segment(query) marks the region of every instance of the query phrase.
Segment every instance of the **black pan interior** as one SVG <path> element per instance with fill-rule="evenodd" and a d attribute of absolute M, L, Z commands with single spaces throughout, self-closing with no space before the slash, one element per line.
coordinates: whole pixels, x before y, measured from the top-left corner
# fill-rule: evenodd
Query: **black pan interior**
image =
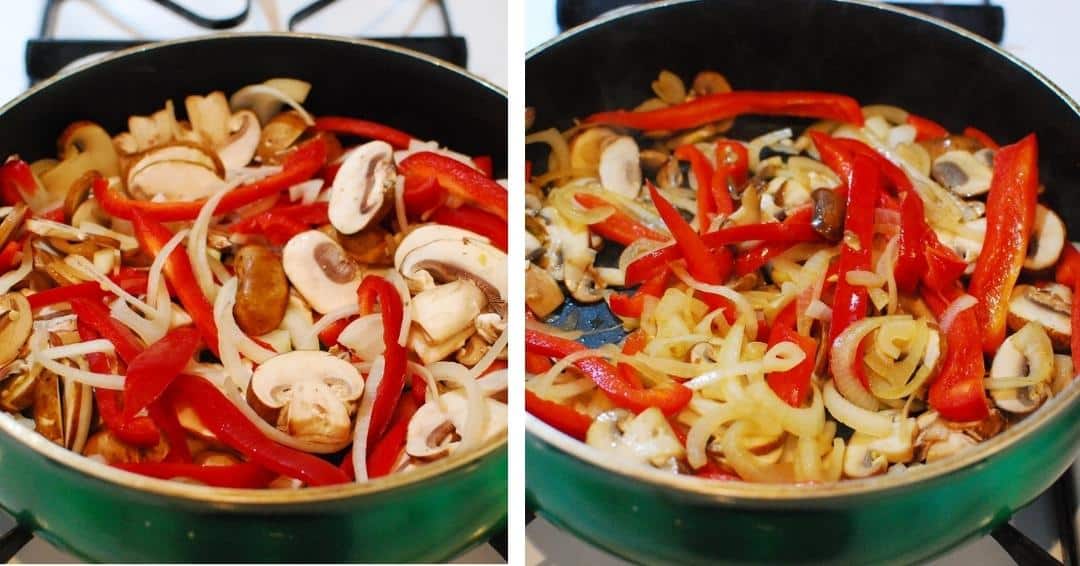
<path fill-rule="evenodd" d="M 572 34 L 532 54 L 527 61 L 527 104 L 537 109 L 537 128 L 570 126 L 571 120 L 599 110 L 632 107 L 651 95 L 649 85 L 661 69 L 669 69 L 689 81 L 699 70 L 714 69 L 726 75 L 735 89 L 793 89 L 839 91 L 856 97 L 862 104 L 891 103 L 936 120 L 954 132 L 973 124 L 1001 142 L 1013 142 L 1029 132 L 1037 132 L 1040 144 L 1041 178 L 1049 193 L 1044 199 L 1064 218 L 1072 234 L 1080 234 L 1080 200 L 1073 196 L 1080 185 L 1080 116 L 1070 103 L 1030 72 L 984 44 L 927 21 L 876 6 L 825 0 L 717 0 L 666 4 L 618 18 Z"/>
<path fill-rule="evenodd" d="M 74 120 L 93 120 L 114 134 L 125 129 L 128 115 L 147 115 L 161 108 L 166 99 L 172 99 L 181 115 L 184 96 L 222 90 L 228 94 L 245 85 L 276 77 L 300 78 L 314 84 L 305 107 L 314 114 L 337 114 L 383 122 L 425 140 L 432 139 L 463 153 L 493 156 L 497 176 L 506 176 L 506 95 L 456 71 L 439 68 L 426 59 L 370 45 L 312 37 L 279 36 L 221 36 L 157 47 L 105 62 L 67 77 L 34 94 L 0 115 L 0 157 L 15 153 L 30 159 L 54 156 L 57 136 Z"/>

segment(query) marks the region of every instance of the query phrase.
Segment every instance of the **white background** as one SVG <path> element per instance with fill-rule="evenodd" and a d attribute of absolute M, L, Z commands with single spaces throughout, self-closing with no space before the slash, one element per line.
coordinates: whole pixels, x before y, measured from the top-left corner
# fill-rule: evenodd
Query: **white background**
<path fill-rule="evenodd" d="M 1005 6 L 1006 16 L 1004 47 L 1041 71 L 1075 99 L 1080 99 L 1080 68 L 1075 60 L 1080 48 L 1080 40 L 1077 36 L 1077 24 L 1080 20 L 1080 0 L 994 0 L 994 4 Z M 526 530 L 526 565 L 531 566 L 567 566 L 587 563 L 591 566 L 620 566 L 626 563 L 588 545 L 559 530 L 545 520 L 538 518 Z M 1038 543 L 1060 557 L 1049 497 L 1045 495 L 1013 518 L 1013 524 Z M 939 566 L 955 566 L 977 564 L 985 566 L 1010 565 L 1015 563 L 989 536 L 970 543 L 934 562 Z M 525 47 L 531 49 L 559 33 L 555 18 L 555 0 L 525 0 Z M 948 0 L 954 3 L 971 3 L 970 0 Z"/>

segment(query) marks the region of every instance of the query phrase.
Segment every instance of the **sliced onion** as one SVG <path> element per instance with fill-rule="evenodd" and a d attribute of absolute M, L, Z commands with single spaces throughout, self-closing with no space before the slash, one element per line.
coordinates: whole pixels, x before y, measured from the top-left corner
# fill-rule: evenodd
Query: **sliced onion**
<path fill-rule="evenodd" d="M 63 261 L 69 266 L 75 270 L 81 275 L 100 284 L 105 289 L 138 308 L 148 315 L 154 315 L 156 310 L 147 303 L 140 300 L 123 289 L 109 278 L 99 273 L 90 261 L 83 257 L 78 255 L 73 254 L 67 256 Z"/>
<path fill-rule="evenodd" d="M 762 149 L 783 140 L 792 138 L 793 132 L 791 128 L 783 128 L 783 129 L 772 131 L 752 139 L 748 144 L 749 169 L 756 172 L 760 162 L 760 153 Z"/>
<path fill-rule="evenodd" d="M 818 299 L 813 299 L 806 308 L 805 315 L 812 319 L 824 321 L 831 321 L 832 315 L 832 308 L 820 300 Z"/>
<path fill-rule="evenodd" d="M 403 347 L 406 346 L 408 337 L 412 322 L 411 295 L 407 283 L 400 273 L 394 269 L 389 269 L 386 273 L 385 277 L 397 290 L 401 298 L 403 310 L 403 318 L 398 338 L 398 344 Z"/>
<path fill-rule="evenodd" d="M 385 365 L 385 359 L 381 356 L 374 360 L 365 385 L 365 392 L 357 411 L 356 422 L 352 441 L 353 445 L 352 449 L 355 480 L 358 484 L 368 481 L 367 466 L 367 443 L 375 398 L 384 373 Z"/>
<path fill-rule="evenodd" d="M 886 281 L 882 276 L 875 272 L 864 270 L 850 270 L 845 275 L 845 279 L 847 283 L 854 286 L 869 287 L 880 287 L 884 285 Z"/>
<path fill-rule="evenodd" d="M 563 172 L 569 172 L 571 163 L 569 146 L 557 128 L 550 128 L 548 129 L 533 133 L 525 137 L 525 144 L 538 143 L 545 143 L 549 145 L 556 165 L 555 170 Z"/>
<path fill-rule="evenodd" d="M 686 439 L 686 452 L 689 465 L 695 469 L 702 468 L 707 462 L 706 448 L 709 440 L 719 427 L 735 419 L 744 417 L 753 411 L 753 406 L 742 403 L 724 403 L 719 407 L 702 415 L 689 429 Z"/>
<path fill-rule="evenodd" d="M 209 229 L 209 225 L 220 202 L 227 194 L 237 187 L 240 183 L 234 182 L 228 184 L 205 201 L 190 229 L 187 247 L 187 251 L 196 280 L 208 300 L 212 303 L 217 295 L 218 289 L 214 282 L 212 272 L 207 260 L 207 240 Z"/>
<path fill-rule="evenodd" d="M 305 110 L 303 106 L 280 89 L 264 84 L 253 84 L 244 87 L 232 95 L 230 102 L 230 106 L 234 106 L 239 103 L 233 101 L 237 100 L 242 97 L 261 94 L 269 96 L 282 102 L 297 112 L 307 126 L 313 126 L 315 123 L 314 118 Z M 266 122 L 260 115 L 260 121 Z"/>
<path fill-rule="evenodd" d="M 313 204 L 317 199 L 324 184 L 324 179 L 317 178 L 291 185 L 288 190 L 290 200 L 294 202 L 299 200 L 301 204 L 306 205 Z"/>
<path fill-rule="evenodd" d="M 349 349 L 360 358 L 366 360 L 371 360 L 385 352 L 385 344 L 383 337 L 382 316 L 380 312 L 362 316 L 351 322 L 344 328 L 338 338 L 338 342 Z"/>
<path fill-rule="evenodd" d="M 789 405 L 778 397 L 774 391 L 762 380 L 749 385 L 748 394 L 763 407 L 766 413 L 778 423 L 786 431 L 803 438 L 814 438 L 824 430 L 825 424 L 825 410 L 822 396 L 817 386 L 812 384 L 812 393 L 811 404 L 806 407 L 797 408 Z"/>
<path fill-rule="evenodd" d="M 165 263 L 174 250 L 178 247 L 190 231 L 187 229 L 182 229 L 175 234 L 162 248 L 153 261 L 148 272 L 147 295 L 147 300 L 155 300 L 158 296 L 158 289 L 161 284 L 163 271 Z"/>
<path fill-rule="evenodd" d="M 862 340 L 871 332 L 887 322 L 911 318 L 904 315 L 893 315 L 889 316 L 870 317 L 856 322 L 843 331 L 834 341 L 830 353 L 830 369 L 839 391 L 850 401 L 863 408 L 874 411 L 878 406 L 878 402 L 871 392 L 866 389 L 859 380 L 854 371 L 856 363 L 864 363 L 857 357 L 858 347 Z"/>
<path fill-rule="evenodd" d="M 120 245 L 120 249 L 124 251 L 131 251 L 139 248 L 138 241 L 132 236 L 112 230 L 93 222 L 86 221 L 80 224 L 78 229 L 87 234 L 107 237 L 118 241 Z"/>
<path fill-rule="evenodd" d="M 163 338 L 167 333 L 168 329 L 168 325 L 155 324 L 155 322 L 144 318 L 139 315 L 128 306 L 127 302 L 120 298 L 112 302 L 110 309 L 110 316 L 125 325 L 134 332 L 147 344 L 152 344 Z"/>
<path fill-rule="evenodd" d="M 419 375 L 425 382 L 425 387 L 426 393 L 425 397 L 428 402 L 439 399 L 440 395 L 437 379 L 432 374 L 426 367 L 415 362 L 410 361 L 407 366 L 410 375 Z"/>
<path fill-rule="evenodd" d="M 954 322 L 957 316 L 962 312 L 978 304 L 978 300 L 974 296 L 967 294 L 962 294 L 949 304 L 947 308 L 943 312 L 939 322 L 943 332 L 947 332 Z"/>
<path fill-rule="evenodd" d="M 324 315 L 311 326 L 308 337 L 312 340 L 318 340 L 318 334 L 338 321 L 352 317 L 359 314 L 359 303 L 353 303 L 330 311 Z"/>
<path fill-rule="evenodd" d="M 487 374 L 477 379 L 477 383 L 484 394 L 490 396 L 507 390 L 508 386 L 508 369 L 501 369 Z"/>
<path fill-rule="evenodd" d="M 265 348 L 254 341 L 238 327 L 232 312 L 235 301 L 236 291 L 238 280 L 234 277 L 224 283 L 221 292 L 225 295 L 224 299 L 215 302 L 215 311 L 218 311 L 218 305 L 221 304 L 220 311 L 217 315 L 219 329 L 230 337 L 238 351 L 245 357 L 259 364 L 264 363 L 277 355 L 275 351 Z"/>
<path fill-rule="evenodd" d="M 394 181 L 394 191 L 395 217 L 397 221 L 399 233 L 405 233 L 409 226 L 406 211 L 403 193 L 404 193 L 405 179 L 403 176 L 397 176 Z"/>
<path fill-rule="evenodd" d="M 893 425 L 892 417 L 859 407 L 852 403 L 837 391 L 833 381 L 826 383 L 823 390 L 824 404 L 830 415 L 838 421 L 855 430 L 877 437 L 887 437 L 892 433 Z"/>
<path fill-rule="evenodd" d="M 739 313 L 741 319 L 746 326 L 746 335 L 751 336 L 757 336 L 758 322 L 756 312 L 745 296 L 727 286 L 707 284 L 691 277 L 682 265 L 676 263 L 670 265 L 672 271 L 682 281 L 690 287 L 703 292 L 722 296 L 734 304 Z"/>
<path fill-rule="evenodd" d="M 508 330 L 503 330 L 499 337 L 482 357 L 469 371 L 470 376 L 475 379 L 482 375 L 494 362 L 506 347 L 508 342 Z"/>
<path fill-rule="evenodd" d="M 38 359 L 48 359 L 52 360 L 64 358 L 72 358 L 94 353 L 107 353 L 111 354 L 115 351 L 112 343 L 106 339 L 97 339 L 73 344 L 53 347 L 41 350 L 37 352 Z"/>

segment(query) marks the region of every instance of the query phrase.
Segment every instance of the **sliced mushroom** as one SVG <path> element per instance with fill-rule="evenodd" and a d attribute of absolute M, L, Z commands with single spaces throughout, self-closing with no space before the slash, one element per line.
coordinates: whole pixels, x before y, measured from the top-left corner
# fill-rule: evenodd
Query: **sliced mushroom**
<path fill-rule="evenodd" d="M 205 96 L 192 95 L 185 98 L 185 107 L 193 130 L 202 136 L 211 147 L 217 147 L 223 144 L 228 140 L 229 134 L 228 126 L 231 113 L 228 101 L 222 91 L 215 91 Z"/>
<path fill-rule="evenodd" d="M 416 278 L 421 271 L 427 271 L 437 282 L 446 282 L 458 279 L 467 279 L 474 283 L 486 296 L 490 308 L 501 315 L 505 315 L 505 302 L 507 295 L 507 255 L 497 248 L 479 241 L 467 239 L 451 240 L 451 239 L 436 240 L 416 248 L 403 258 L 399 267 L 400 273 L 407 279 Z"/>
<path fill-rule="evenodd" d="M 1031 270 L 1039 270 L 1048 268 L 1056 263 L 1066 243 L 1066 232 L 1064 223 L 1059 216 L 1048 208 L 1040 204 L 1037 209 L 1028 251 L 1023 266 Z"/>
<path fill-rule="evenodd" d="M 811 224 L 815 231 L 823 237 L 832 242 L 837 242 L 843 237 L 843 227 L 846 205 L 833 189 L 819 188 L 810 193 L 813 203 L 813 210 Z"/>
<path fill-rule="evenodd" d="M 33 326 L 33 317 L 30 305 L 25 296 L 20 293 L 13 292 L 0 296 L 0 365 L 6 365 L 16 358 L 29 337 Z"/>
<path fill-rule="evenodd" d="M 965 262 L 969 264 L 968 270 L 973 269 L 973 265 L 981 252 L 986 228 L 986 217 L 969 221 L 964 224 L 972 232 L 978 235 L 977 237 L 971 237 L 954 234 L 950 232 L 936 232 L 940 241 L 958 254 Z"/>
<path fill-rule="evenodd" d="M 14 376 L 6 377 L 4 382 L 0 386 L 0 409 L 10 412 L 16 413 L 24 411 L 33 404 L 36 383 L 41 374 L 41 366 L 36 364 L 29 364 L 17 359 L 5 369 L 5 373 L 14 368 Z"/>
<path fill-rule="evenodd" d="M 126 176 L 124 176 L 126 185 L 130 190 L 135 175 L 145 168 L 160 162 L 177 161 L 200 165 L 211 170 L 219 177 L 224 177 L 225 168 L 223 163 L 213 150 L 204 144 L 200 143 L 181 141 L 177 141 L 164 145 L 156 146 L 126 158 L 125 163 Z"/>
<path fill-rule="evenodd" d="M 95 170 L 107 177 L 119 175 L 119 163 L 115 148 L 107 132 L 98 125 L 87 121 L 81 121 L 71 124 L 60 137 L 59 142 L 60 153 L 62 162 L 42 175 L 41 180 L 49 195 L 53 195 L 57 200 L 61 199 L 76 180 L 88 171 Z"/>
<path fill-rule="evenodd" d="M 178 160 L 164 160 L 155 162 L 139 169 L 128 178 L 128 189 L 132 196 L 145 199 L 160 199 L 168 201 L 187 201 L 210 197 L 223 189 L 226 183 L 216 172 L 200 163 Z"/>
<path fill-rule="evenodd" d="M 849 440 L 845 449 L 843 471 L 845 476 L 851 478 L 863 478 L 884 473 L 889 465 L 886 456 L 874 450 L 869 446 L 876 438 L 865 433 L 855 432 Z"/>
<path fill-rule="evenodd" d="M 413 416 L 408 425 L 406 445 L 406 453 L 417 458 L 430 459 L 453 453 L 458 444 L 459 435 L 455 433 L 463 429 L 468 413 L 468 401 L 461 391 L 451 391 L 441 395 L 438 402 L 425 403 Z M 487 418 L 485 420 L 481 442 L 501 434 L 507 427 L 507 412 L 504 404 L 489 398 L 485 398 Z"/>
<path fill-rule="evenodd" d="M 372 141 L 353 149 L 346 155 L 330 189 L 329 218 L 332 225 L 342 234 L 353 234 L 363 229 L 385 211 L 390 202 L 387 197 L 393 190 L 396 177 L 396 170 L 393 164 L 393 148 L 384 141 Z"/>
<path fill-rule="evenodd" d="M 478 334 L 470 336 L 466 343 L 455 355 L 455 360 L 459 363 L 467 367 L 471 367 L 478 363 L 483 356 L 487 353 L 490 348 L 490 344 Z"/>
<path fill-rule="evenodd" d="M 1004 389 L 991 389 L 990 392 L 996 406 L 1005 411 L 1015 414 L 1026 414 L 1039 407 L 1050 394 L 1049 383 L 1053 375 L 1054 367 L 1054 356 L 1051 341 L 1042 325 L 1037 322 L 1030 322 L 1003 342 L 994 357 L 990 371 L 990 378 L 1020 378 L 1033 380 L 1034 384 L 1023 387 Z"/>
<path fill-rule="evenodd" d="M 978 442 L 970 437 L 961 432 L 945 429 L 944 436 L 934 441 L 927 444 L 923 453 L 923 460 L 927 463 L 935 462 L 954 455 L 969 447 L 975 446 Z"/>
<path fill-rule="evenodd" d="M 473 335 L 476 330 L 474 326 L 470 325 L 461 331 L 445 340 L 437 342 L 430 339 L 425 332 L 415 327 L 409 333 L 407 344 L 410 349 L 415 352 L 424 364 L 428 364 L 443 360 L 464 346 L 469 337 Z"/>
<path fill-rule="evenodd" d="M 373 314 L 359 317 L 348 324 L 338 336 L 338 343 L 348 348 L 362 360 L 373 360 L 385 351 L 385 343 L 383 339 L 382 319 L 380 314 Z"/>
<path fill-rule="evenodd" d="M 32 408 L 35 430 L 50 441 L 62 446 L 64 445 L 64 424 L 60 385 L 60 380 L 57 375 L 44 370 L 35 383 Z"/>
<path fill-rule="evenodd" d="M 142 151 L 180 139 L 187 139 L 194 137 L 190 131 L 183 131 L 176 119 L 174 106 L 171 100 L 166 100 L 164 108 L 149 116 L 131 116 L 128 120 L 128 133 L 118 135 L 114 140 L 118 149 L 124 153 L 130 154 Z"/>
<path fill-rule="evenodd" d="M 951 150 L 936 158 L 933 162 L 931 173 L 933 179 L 956 194 L 963 197 L 970 197 L 984 194 L 989 190 L 992 173 L 991 169 L 978 159 L 969 151 Z"/>
<path fill-rule="evenodd" d="M 701 96 L 720 93 L 731 92 L 732 88 L 729 82 L 724 75 L 714 71 L 706 70 L 698 73 L 694 78 L 691 89 L 694 95 Z"/>
<path fill-rule="evenodd" d="M 459 279 L 421 292 L 415 295 L 411 302 L 412 320 L 424 330 L 432 341 L 441 342 L 469 327 L 474 325 L 474 321 L 487 305 L 487 298 L 475 283 L 467 279 Z"/>
<path fill-rule="evenodd" d="M 670 424 L 659 409 L 651 407 L 636 416 L 620 408 L 599 414 L 588 429 L 586 441 L 589 445 L 609 453 L 656 467 L 663 466 L 673 458 L 681 458 L 685 452 L 683 446 L 675 435 Z"/>
<path fill-rule="evenodd" d="M 597 171 L 600 163 L 605 144 L 617 137 L 616 133 L 608 128 L 597 127 L 584 129 L 572 139 L 569 145 L 570 153 L 570 166 L 573 171 Z"/>
<path fill-rule="evenodd" d="M 632 199 L 637 197 L 642 187 L 642 172 L 638 145 L 632 137 L 626 136 L 620 136 L 610 141 L 602 150 L 599 163 L 599 174 L 601 183 L 605 189 Z"/>
<path fill-rule="evenodd" d="M 139 448 L 126 443 L 117 438 L 112 432 L 106 429 L 96 433 L 88 439 L 82 452 L 85 456 L 101 458 L 106 463 L 111 465 L 127 463 L 154 462 L 161 462 L 167 454 L 169 449 L 163 435 L 157 445 L 147 448 Z"/>
<path fill-rule="evenodd" d="M 272 78 L 260 84 L 247 86 L 237 91 L 230 97 L 229 104 L 233 111 L 248 108 L 252 109 L 262 123 L 266 123 L 279 112 L 285 103 L 281 98 L 282 95 L 299 104 L 303 103 L 310 92 L 311 84 L 301 80 L 288 78 Z"/>
<path fill-rule="evenodd" d="M 356 294 L 362 275 L 357 265 L 344 251 L 339 244 L 321 231 L 312 230 L 300 234 L 290 239 L 283 249 L 283 266 L 288 279 L 313 309 L 322 314 L 356 302 Z"/>
<path fill-rule="evenodd" d="M 1052 393 L 1056 396 L 1076 378 L 1076 372 L 1071 356 L 1058 354 L 1054 356 L 1054 373 L 1051 385 Z"/>
<path fill-rule="evenodd" d="M 0 246 L 6 245 L 22 225 L 29 211 L 28 205 L 20 203 L 11 208 L 0 223 Z"/>
<path fill-rule="evenodd" d="M 533 314 L 540 318 L 545 318 L 562 305 L 565 299 L 560 287 L 553 277 L 545 270 L 529 262 L 526 268 L 525 286 L 526 290 L 526 303 Z"/>
<path fill-rule="evenodd" d="M 408 232 L 398 245 L 394 253 L 394 266 L 399 272 L 406 256 L 420 247 L 438 240 L 473 240 L 485 243 L 490 243 L 489 239 L 468 230 L 440 224 L 424 224 Z"/>
<path fill-rule="evenodd" d="M 256 155 L 263 164 L 276 164 L 280 162 L 285 154 L 287 149 L 295 143 L 304 133 L 308 127 L 306 121 L 296 111 L 289 111 L 277 115 L 262 129 Z"/>
<path fill-rule="evenodd" d="M 475 326 L 480 337 L 489 344 L 494 344 L 505 331 L 507 322 L 505 318 L 496 313 L 484 313 L 476 317 Z"/>
<path fill-rule="evenodd" d="M 217 149 L 217 154 L 224 166 L 229 169 L 238 169 L 248 165 L 251 161 L 260 143 L 261 135 L 261 128 L 258 118 L 253 112 L 244 110 L 232 115 L 227 122 L 228 137 Z"/>
<path fill-rule="evenodd" d="M 1025 285 L 1019 285 L 1014 288 L 1010 301 L 1007 318 L 1007 326 L 1014 331 L 1018 331 L 1030 322 L 1039 322 L 1049 335 L 1056 350 L 1064 352 L 1069 350 L 1071 335 L 1071 305 L 1073 299 L 1071 289 L 1064 285 L 1056 284 L 1049 284 L 1041 288 Z"/>
<path fill-rule="evenodd" d="M 360 397 L 364 388 L 364 382 L 358 370 L 350 363 L 325 352 L 313 351 L 295 351 L 275 356 L 256 368 L 250 384 L 252 394 L 267 407 L 280 410 L 277 427 L 296 438 L 312 442 L 331 444 L 347 440 L 351 433 L 351 403 Z"/>

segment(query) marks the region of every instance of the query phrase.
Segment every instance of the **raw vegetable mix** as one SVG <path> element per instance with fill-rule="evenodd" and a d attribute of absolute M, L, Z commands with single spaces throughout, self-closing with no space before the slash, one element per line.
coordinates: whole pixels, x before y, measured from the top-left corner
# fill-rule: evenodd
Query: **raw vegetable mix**
<path fill-rule="evenodd" d="M 124 470 L 154 477 L 230 488 L 296 488 L 369 480 L 418 468 L 440 459 L 474 451 L 506 431 L 506 188 L 493 178 L 491 157 L 470 157 L 383 124 L 346 116 L 312 117 L 302 106 L 312 86 L 294 79 L 273 79 L 241 89 L 228 98 L 222 91 L 185 98 L 183 119 L 171 100 L 151 116 L 130 116 L 127 131 L 112 135 L 88 120 L 74 123 L 59 136 L 59 155 L 29 162 L 12 155 L 0 169 L 0 407 L 56 444 Z"/>
<path fill-rule="evenodd" d="M 1002 432 L 1037 409 L 1073 381 L 1080 309 L 1072 299 L 1080 284 L 1080 255 L 1069 241 L 1061 217 L 1041 203 L 1036 135 L 1000 141 L 969 124 L 959 135 L 933 120 L 890 105 L 865 105 L 837 93 L 737 91 L 717 72 L 703 71 L 689 85 L 665 70 L 652 84 L 653 96 L 634 109 L 609 110 L 582 117 L 572 128 L 528 132 L 531 161 L 527 166 L 526 408 L 534 417 L 614 458 L 679 474 L 758 482 L 828 482 L 892 473 L 950 458 Z M 622 343 L 594 346 L 566 304 L 606 303 L 627 334 Z M 736 134 L 747 115 L 791 119 L 790 127 L 747 138 Z"/>

